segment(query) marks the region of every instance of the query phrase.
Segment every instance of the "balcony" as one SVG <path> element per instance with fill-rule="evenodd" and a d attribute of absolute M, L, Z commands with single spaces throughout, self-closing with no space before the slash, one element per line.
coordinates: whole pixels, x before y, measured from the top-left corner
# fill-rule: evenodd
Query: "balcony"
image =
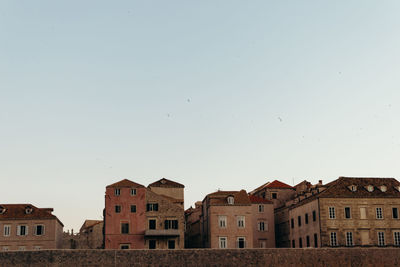
<path fill-rule="evenodd" d="M 164 230 L 166 229 L 157 230 L 149 229 L 145 231 L 145 236 L 151 237 L 151 236 L 155 237 L 156 236 L 178 236 L 180 235 L 179 230 L 175 229 L 170 229 Z"/>

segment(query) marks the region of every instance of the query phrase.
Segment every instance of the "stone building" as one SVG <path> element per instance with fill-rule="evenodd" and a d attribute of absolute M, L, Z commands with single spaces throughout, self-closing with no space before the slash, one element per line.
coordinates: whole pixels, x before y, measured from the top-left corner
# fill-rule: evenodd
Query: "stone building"
<path fill-rule="evenodd" d="M 38 208 L 30 204 L 0 204 L 0 227 L 1 231 L 0 236 L 0 249 L 4 251 L 11 250 L 29 250 L 52 249 L 57 249 L 62 248 L 62 243 L 63 225 L 61 222 L 56 216 L 52 214 L 53 208 Z"/>
<path fill-rule="evenodd" d="M 400 222 L 399 218 L 400 200 L 400 182 L 392 178 L 359 178 L 339 177 L 338 179 L 325 185 L 319 184 L 308 188 L 289 202 L 286 208 L 290 222 L 290 233 L 288 238 L 292 247 L 327 247 L 382 246 L 400 246 Z"/>
<path fill-rule="evenodd" d="M 186 247 L 191 248 L 199 247 L 208 248 L 243 248 L 266 247 L 275 247 L 274 234 L 273 203 L 271 201 L 248 195 L 244 189 L 240 191 L 218 191 L 207 195 L 202 202 L 196 202 L 195 208 L 189 208 L 186 212 Z"/>
<path fill-rule="evenodd" d="M 104 224 L 102 220 L 85 220 L 78 233 L 74 233 L 72 229 L 71 233 L 69 230 L 63 233 L 63 249 L 100 249 L 104 248 L 104 233 L 103 235 L 104 228 Z"/>
<path fill-rule="evenodd" d="M 275 243 L 276 247 L 288 247 L 290 246 L 288 237 L 290 232 L 289 225 L 288 211 L 285 207 L 287 201 L 291 200 L 296 194 L 296 188 L 277 180 L 272 181 L 274 182 L 268 182 L 261 186 L 250 192 L 250 195 L 259 197 L 263 199 L 269 200 L 273 202 L 274 206 Z"/>
<path fill-rule="evenodd" d="M 164 178 L 149 185 L 147 188 L 142 185 L 133 182 L 126 179 L 106 187 L 105 206 L 104 214 L 105 222 L 105 249 L 172 249 L 184 247 L 184 211 L 183 207 L 184 197 L 184 186 L 180 184 Z"/>

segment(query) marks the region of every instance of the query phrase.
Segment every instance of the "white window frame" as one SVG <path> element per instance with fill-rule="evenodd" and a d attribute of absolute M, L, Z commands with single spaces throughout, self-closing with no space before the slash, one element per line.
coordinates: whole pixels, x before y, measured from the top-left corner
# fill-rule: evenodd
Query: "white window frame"
<path fill-rule="evenodd" d="M 385 218 L 383 216 L 383 208 L 381 207 L 376 207 L 376 219 L 381 219 Z"/>
<path fill-rule="evenodd" d="M 10 251 L 9 246 L 3 246 L 2 249 L 4 251 L 9 251 L 9 249 Z"/>
<path fill-rule="evenodd" d="M 121 194 L 121 189 L 119 188 L 115 188 L 114 191 L 114 195 L 116 196 L 120 196 Z"/>
<path fill-rule="evenodd" d="M 218 222 L 219 228 L 226 228 L 227 226 L 227 216 L 223 215 L 219 215 L 221 216 L 218 216 Z"/>
<path fill-rule="evenodd" d="M 234 203 L 234 197 L 232 196 L 228 196 L 227 199 L 228 204 L 233 205 Z"/>
<path fill-rule="evenodd" d="M 11 234 L 11 225 L 4 225 L 4 229 L 3 234 L 5 237 L 9 237 Z"/>
<path fill-rule="evenodd" d="M 241 247 L 239 247 L 240 241 L 241 240 L 243 240 L 243 248 L 246 248 L 246 238 L 244 237 L 237 237 L 237 243 L 236 247 L 239 248 Z"/>
<path fill-rule="evenodd" d="M 219 237 L 219 247 L 220 249 L 224 249 L 228 248 L 228 242 L 227 237 Z"/>
<path fill-rule="evenodd" d="M 259 206 L 258 204 L 258 211 L 259 213 L 263 213 L 264 211 L 264 205 L 260 204 Z"/>
<path fill-rule="evenodd" d="M 335 208 L 336 207 L 332 207 L 332 206 L 328 208 L 329 219 L 336 219 Z"/>
<path fill-rule="evenodd" d="M 385 233 L 383 231 L 379 231 L 377 232 L 378 238 L 378 246 L 385 246 Z"/>
<path fill-rule="evenodd" d="M 245 228 L 245 216 L 237 216 L 237 227 L 240 228 Z"/>
<path fill-rule="evenodd" d="M 258 231 L 265 232 L 263 231 L 267 231 L 268 227 L 268 225 L 266 221 L 258 221 L 257 226 Z"/>
<path fill-rule="evenodd" d="M 37 236 L 41 236 L 45 235 L 45 225 L 41 224 L 36 224 L 34 227 L 34 235 Z M 42 227 L 42 234 L 38 235 L 37 232 L 37 227 L 40 226 Z"/>
<path fill-rule="evenodd" d="M 18 249 L 20 251 L 25 251 L 26 249 L 26 247 L 24 246 L 19 246 Z"/>
<path fill-rule="evenodd" d="M 28 235 L 28 225 L 18 225 L 17 228 L 17 236 L 26 236 Z M 24 235 L 21 234 L 21 231 L 22 227 L 25 227 L 25 231 Z"/>
<path fill-rule="evenodd" d="M 335 232 L 330 232 L 330 244 L 333 248 L 334 247 L 338 246 L 337 237 L 337 233 Z"/>
<path fill-rule="evenodd" d="M 346 232 L 346 246 L 354 246 L 353 235 L 353 233 L 351 232 Z"/>
<path fill-rule="evenodd" d="M 40 246 L 34 246 L 33 249 L 36 250 L 41 250 L 42 247 Z"/>
<path fill-rule="evenodd" d="M 137 195 L 137 191 L 136 188 L 131 188 L 130 191 L 131 196 L 136 196 Z"/>
<path fill-rule="evenodd" d="M 393 235 L 394 245 L 395 246 L 400 246 L 400 231 L 394 231 Z"/>

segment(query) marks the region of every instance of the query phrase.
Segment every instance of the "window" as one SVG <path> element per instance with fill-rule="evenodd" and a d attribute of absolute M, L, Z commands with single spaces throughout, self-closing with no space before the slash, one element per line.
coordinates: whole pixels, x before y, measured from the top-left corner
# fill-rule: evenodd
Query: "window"
<path fill-rule="evenodd" d="M 136 189 L 134 188 L 133 187 L 130 191 L 131 196 L 135 196 L 136 194 Z"/>
<path fill-rule="evenodd" d="M 355 245 L 353 243 L 353 236 L 352 232 L 346 232 L 346 246 L 351 246 Z"/>
<path fill-rule="evenodd" d="M 23 236 L 28 235 L 28 227 L 25 225 L 18 225 L 17 228 L 17 235 L 19 236 Z"/>
<path fill-rule="evenodd" d="M 336 232 L 331 232 L 330 235 L 330 244 L 332 247 L 337 246 L 337 236 Z"/>
<path fill-rule="evenodd" d="M 261 195 L 263 199 L 266 199 L 266 192 L 263 192 Z M 400 188 L 400 187 L 399 186 L 399 188 Z M 400 189 L 399 190 L 400 192 Z"/>
<path fill-rule="evenodd" d="M 125 249 L 130 249 L 130 244 L 120 244 L 120 249 L 127 250 Z"/>
<path fill-rule="evenodd" d="M 35 225 L 34 230 L 34 234 L 38 236 L 43 235 L 44 235 L 44 225 Z"/>
<path fill-rule="evenodd" d="M 264 240 L 259 240 L 259 248 L 266 248 L 266 241 Z"/>
<path fill-rule="evenodd" d="M 149 222 L 149 229 L 151 230 L 155 230 L 156 228 L 156 220 L 154 219 L 150 219 Z"/>
<path fill-rule="evenodd" d="M 318 236 L 315 232 L 314 237 L 314 247 L 317 248 L 318 246 Z"/>
<path fill-rule="evenodd" d="M 384 232 L 378 232 L 378 246 L 385 246 L 385 243 Z"/>
<path fill-rule="evenodd" d="M 168 249 L 175 249 L 175 240 L 168 240 Z"/>
<path fill-rule="evenodd" d="M 234 203 L 234 197 L 233 196 L 229 196 L 227 199 L 228 204 L 233 205 Z"/>
<path fill-rule="evenodd" d="M 271 198 L 273 199 L 277 199 L 277 193 L 271 193 Z"/>
<path fill-rule="evenodd" d="M 4 225 L 4 236 L 10 236 L 11 229 L 11 225 Z"/>
<path fill-rule="evenodd" d="M 36 250 L 41 250 L 41 246 L 33 246 L 33 249 Z"/>
<path fill-rule="evenodd" d="M 298 225 L 300 228 L 301 224 L 301 216 L 298 216 Z"/>
<path fill-rule="evenodd" d="M 392 215 L 393 219 L 399 219 L 398 208 L 392 208 Z"/>
<path fill-rule="evenodd" d="M 121 211 L 121 206 L 119 205 L 115 205 L 115 213 L 120 213 Z"/>
<path fill-rule="evenodd" d="M 299 248 L 302 248 L 302 238 L 299 238 Z"/>
<path fill-rule="evenodd" d="M 120 190 L 121 189 L 117 188 L 114 190 L 115 196 L 120 196 Z"/>
<path fill-rule="evenodd" d="M 380 186 L 380 190 L 383 192 L 386 192 L 387 191 L 387 187 L 385 185 L 381 185 L 383 186 Z"/>
<path fill-rule="evenodd" d="M 262 221 L 259 221 L 258 224 L 258 231 L 266 231 L 266 222 Z"/>
<path fill-rule="evenodd" d="M 350 219 L 351 217 L 351 212 L 350 207 L 345 207 L 345 217 L 346 219 Z"/>
<path fill-rule="evenodd" d="M 308 224 L 308 213 L 305 213 L 305 224 Z"/>
<path fill-rule="evenodd" d="M 130 207 L 131 213 L 136 213 L 136 205 L 131 205 Z"/>
<path fill-rule="evenodd" d="M 238 237 L 237 240 L 237 248 L 245 248 L 245 237 Z"/>
<path fill-rule="evenodd" d="M 295 240 L 292 240 L 292 248 L 295 248 Z"/>
<path fill-rule="evenodd" d="M 260 213 L 264 212 L 264 205 L 258 205 L 258 212 Z"/>
<path fill-rule="evenodd" d="M 316 213 L 315 209 L 312 213 L 313 219 L 313 221 L 316 221 Z"/>
<path fill-rule="evenodd" d="M 245 216 L 237 216 L 237 226 L 240 228 L 244 228 L 245 226 Z"/>
<path fill-rule="evenodd" d="M 367 188 L 367 189 L 369 192 L 373 192 L 374 188 L 372 185 L 368 185 Z"/>
<path fill-rule="evenodd" d="M 294 220 L 295 219 L 291 218 L 291 228 L 294 228 Z"/>
<path fill-rule="evenodd" d="M 147 203 L 146 208 L 147 206 L 147 211 L 158 211 L 158 203 Z"/>
<path fill-rule="evenodd" d="M 335 208 L 333 207 L 329 207 L 329 219 L 335 219 L 336 218 L 335 215 Z"/>
<path fill-rule="evenodd" d="M 219 237 L 219 248 L 223 249 L 226 248 L 227 248 L 227 237 Z"/>
<path fill-rule="evenodd" d="M 360 207 L 360 219 L 367 219 L 366 208 L 367 207 Z"/>
<path fill-rule="evenodd" d="M 129 234 L 129 223 L 121 223 L 121 234 Z"/>
<path fill-rule="evenodd" d="M 7 246 L 3 246 L 2 250 L 5 251 L 9 251 L 9 247 Z"/>
<path fill-rule="evenodd" d="M 165 229 L 178 229 L 178 220 L 165 220 L 164 223 Z"/>
<path fill-rule="evenodd" d="M 357 191 L 357 186 L 355 185 L 351 185 L 350 188 L 350 190 L 354 192 Z"/>
<path fill-rule="evenodd" d="M 400 232 L 394 232 L 394 245 L 396 246 L 400 246 Z"/>
<path fill-rule="evenodd" d="M 149 240 L 149 249 L 156 249 L 156 240 Z"/>
<path fill-rule="evenodd" d="M 218 224 L 220 228 L 226 228 L 227 222 L 227 217 L 225 216 L 218 216 Z"/>
<path fill-rule="evenodd" d="M 379 219 L 383 219 L 383 214 L 382 209 L 383 208 L 380 207 L 376 208 L 376 218 Z"/>
<path fill-rule="evenodd" d="M 306 236 L 306 246 L 309 247 L 310 247 L 310 237 L 308 236 Z"/>
<path fill-rule="evenodd" d="M 18 249 L 20 251 L 25 251 L 26 249 L 26 247 L 24 246 L 19 246 Z"/>

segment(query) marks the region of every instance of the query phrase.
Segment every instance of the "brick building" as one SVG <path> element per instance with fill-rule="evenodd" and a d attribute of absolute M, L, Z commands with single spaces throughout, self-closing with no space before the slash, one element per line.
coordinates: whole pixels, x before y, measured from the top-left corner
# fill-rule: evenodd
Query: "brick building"
<path fill-rule="evenodd" d="M 61 222 L 56 216 L 52 214 L 53 208 L 38 208 L 30 204 L 0 204 L 0 227 L 1 231 L 0 236 L 0 247 L 2 251 L 13 250 L 29 250 L 52 249 L 57 249 L 62 248 L 63 225 Z"/>
<path fill-rule="evenodd" d="M 184 186 L 180 184 L 164 178 L 151 184 L 147 187 L 126 179 L 108 186 L 106 188 L 104 217 L 105 219 L 105 248 L 108 249 L 172 249 L 184 247 L 184 211 L 183 207 L 184 197 Z"/>

